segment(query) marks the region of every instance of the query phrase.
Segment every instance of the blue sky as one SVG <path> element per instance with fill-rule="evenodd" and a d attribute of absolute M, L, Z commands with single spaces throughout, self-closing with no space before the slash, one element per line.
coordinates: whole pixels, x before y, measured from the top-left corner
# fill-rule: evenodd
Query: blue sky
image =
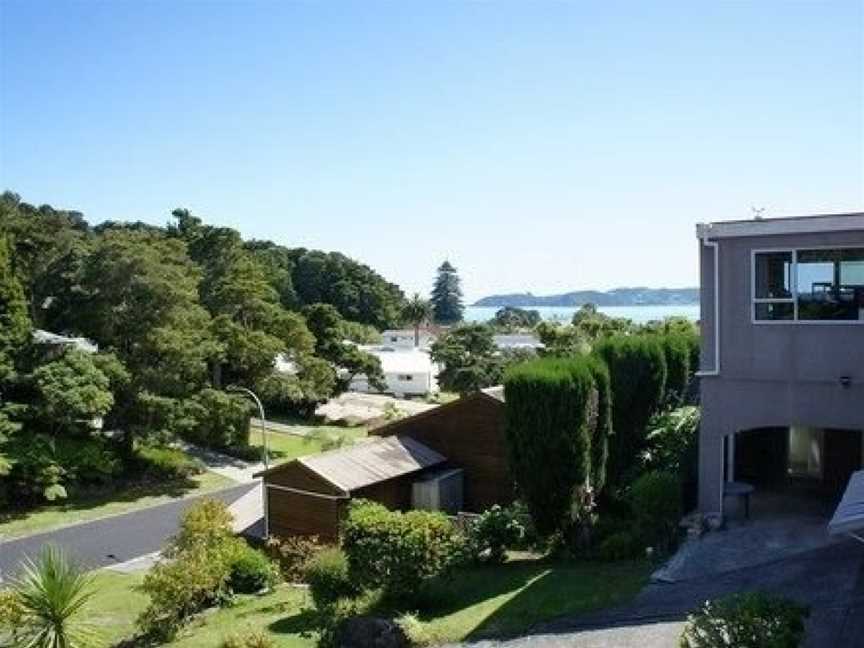
<path fill-rule="evenodd" d="M 683 286 L 697 283 L 695 222 L 750 216 L 750 206 L 766 207 L 768 215 L 857 210 L 864 206 L 864 11 L 862 2 L 347 2 L 1 2 L 0 7 L 0 187 L 14 189 L 27 201 L 82 210 L 92 222 L 127 219 L 164 223 L 173 207 L 186 206 L 209 221 L 236 227 L 247 237 L 269 238 L 283 244 L 343 251 L 370 264 L 409 291 L 427 291 L 439 261 L 448 256 L 459 269 L 468 298 L 505 291 L 549 292 L 628 285 Z"/>

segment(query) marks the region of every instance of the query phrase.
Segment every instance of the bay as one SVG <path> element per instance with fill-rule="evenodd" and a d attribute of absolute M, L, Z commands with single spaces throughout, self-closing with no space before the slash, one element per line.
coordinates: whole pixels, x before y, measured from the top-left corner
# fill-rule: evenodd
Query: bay
<path fill-rule="evenodd" d="M 700 308 L 698 304 L 686 305 L 658 305 L 620 306 L 598 307 L 598 311 L 611 317 L 620 317 L 629 319 L 638 324 L 642 324 L 652 321 L 656 321 L 675 316 L 684 317 L 692 321 L 698 321 L 700 316 Z M 562 307 L 540 306 L 538 307 L 527 307 L 526 310 L 538 310 L 543 320 L 569 322 L 578 307 Z M 469 306 L 465 308 L 464 319 L 469 322 L 484 322 L 493 318 L 499 307 L 483 307 Z"/>

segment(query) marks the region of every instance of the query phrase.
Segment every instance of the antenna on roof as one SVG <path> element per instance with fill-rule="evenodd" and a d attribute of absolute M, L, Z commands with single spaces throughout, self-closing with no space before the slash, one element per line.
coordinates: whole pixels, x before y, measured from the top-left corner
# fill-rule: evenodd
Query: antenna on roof
<path fill-rule="evenodd" d="M 753 219 L 758 221 L 759 220 L 763 220 L 764 214 L 767 208 L 763 207 L 759 207 L 751 206 L 751 211 L 753 215 Z"/>

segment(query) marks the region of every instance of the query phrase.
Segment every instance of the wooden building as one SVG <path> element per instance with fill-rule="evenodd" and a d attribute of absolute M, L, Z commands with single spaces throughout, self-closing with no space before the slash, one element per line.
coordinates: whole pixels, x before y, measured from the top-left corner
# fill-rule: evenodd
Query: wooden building
<path fill-rule="evenodd" d="M 412 503 L 412 485 L 422 477 L 444 468 L 457 468 L 462 470 L 462 511 L 481 512 L 493 505 L 509 503 L 514 497 L 507 461 L 503 388 L 493 388 L 382 426 L 370 432 L 371 440 L 349 447 L 291 461 L 259 474 L 264 480 L 265 518 L 268 534 L 281 536 L 300 535 L 316 535 L 331 542 L 337 539 L 339 523 L 350 498 L 363 498 L 379 502 L 394 510 L 408 510 Z"/>
<path fill-rule="evenodd" d="M 478 392 L 413 416 L 398 420 L 372 430 L 369 435 L 384 436 L 408 436 L 446 457 L 448 467 L 462 468 L 464 472 L 464 511 L 481 512 L 494 505 L 510 503 L 513 498 L 513 488 L 508 466 L 505 432 L 505 412 L 503 387 L 495 387 Z"/>
<path fill-rule="evenodd" d="M 392 509 L 404 510 L 410 508 L 413 479 L 426 470 L 445 464 L 445 457 L 409 437 L 393 436 L 385 438 L 378 438 L 349 447 L 297 459 L 257 474 L 263 478 L 264 486 L 266 534 L 280 536 L 303 535 L 316 535 L 327 541 L 335 541 L 345 505 L 352 498 L 370 499 L 379 502 Z"/>

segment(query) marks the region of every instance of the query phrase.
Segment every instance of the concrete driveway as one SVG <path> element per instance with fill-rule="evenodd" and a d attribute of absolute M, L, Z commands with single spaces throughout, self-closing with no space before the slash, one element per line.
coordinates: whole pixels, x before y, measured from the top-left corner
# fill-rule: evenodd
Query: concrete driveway
<path fill-rule="evenodd" d="M 684 547 L 682 559 L 676 564 L 674 582 L 648 584 L 630 604 L 575 618 L 565 618 L 537 626 L 530 636 L 506 641 L 490 641 L 471 644 L 480 648 L 675 648 L 688 613 L 706 600 L 737 592 L 764 590 L 793 599 L 811 607 L 805 648 L 864 648 L 864 545 L 852 540 L 827 538 L 824 518 L 817 522 L 808 516 L 789 516 L 783 525 L 773 518 L 735 525 L 725 531 L 713 533 Z"/>

